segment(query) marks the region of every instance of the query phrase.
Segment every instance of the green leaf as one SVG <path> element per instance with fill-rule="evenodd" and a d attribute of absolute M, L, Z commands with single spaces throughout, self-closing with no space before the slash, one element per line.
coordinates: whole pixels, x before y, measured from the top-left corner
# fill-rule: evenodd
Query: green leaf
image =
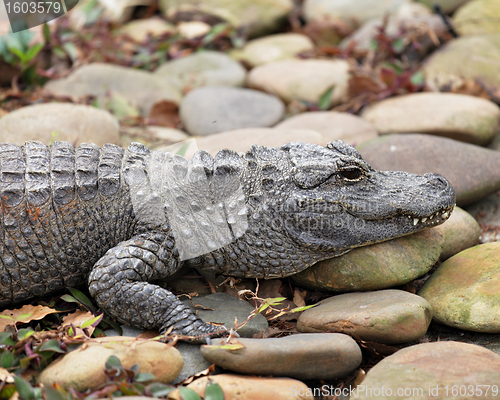
<path fill-rule="evenodd" d="M 14 361 L 14 355 L 10 351 L 4 350 L 0 358 L 0 363 L 1 367 L 7 369 L 11 367 Z"/>
<path fill-rule="evenodd" d="M 18 57 L 20 62 L 22 63 L 26 63 L 26 56 L 23 52 L 23 51 L 17 48 L 13 47 L 8 49 Z"/>
<path fill-rule="evenodd" d="M 185 400 L 201 400 L 200 396 L 197 393 L 190 389 L 186 387 L 179 387 L 178 389 L 182 399 Z"/>
<path fill-rule="evenodd" d="M 15 384 L 15 385 L 21 399 L 26 400 L 30 400 L 35 399 L 35 393 L 31 385 L 26 381 L 20 377 L 15 375 L 13 376 Z"/>
<path fill-rule="evenodd" d="M 62 395 L 64 394 L 55 389 L 49 386 L 45 386 L 47 387 L 44 387 L 45 399 L 48 400 L 66 400 L 66 396 Z"/>
<path fill-rule="evenodd" d="M 123 369 L 123 367 L 119 359 L 119 358 L 114 355 L 110 355 L 112 356 L 109 356 L 105 364 L 105 369 L 108 370 L 114 369 L 119 370 L 119 371 Z"/>
<path fill-rule="evenodd" d="M 314 304 L 312 305 L 300 307 L 297 307 L 289 311 L 291 313 L 300 312 L 311 308 L 316 306 L 318 304 Z"/>
<path fill-rule="evenodd" d="M 402 53 L 406 47 L 404 39 L 401 37 L 398 38 L 392 42 L 392 47 L 394 51 L 398 54 Z"/>
<path fill-rule="evenodd" d="M 65 351 L 61 349 L 60 343 L 55 339 L 50 339 L 50 340 L 44 343 L 39 347 L 38 351 L 50 351 L 60 353 L 65 353 Z"/>
<path fill-rule="evenodd" d="M 149 373 L 138 373 L 135 378 L 134 380 L 137 382 L 146 382 L 151 381 L 155 379 L 155 377 L 153 374 Z"/>
<path fill-rule="evenodd" d="M 206 386 L 205 391 L 204 400 L 224 400 L 224 395 L 221 386 L 217 383 L 214 382 L 209 379 L 209 380 Z"/>
<path fill-rule="evenodd" d="M 62 295 L 60 298 L 65 301 L 69 303 L 73 303 L 72 302 L 76 303 L 80 303 L 79 301 L 72 296 L 65 294 L 67 295 Z"/>
<path fill-rule="evenodd" d="M 320 98 L 318 102 L 318 106 L 321 110 L 325 110 L 329 109 L 333 92 L 334 87 L 332 86 L 323 93 Z"/>
<path fill-rule="evenodd" d="M 369 44 L 369 49 L 375 51 L 378 49 L 379 45 L 378 41 L 376 40 L 378 39 L 372 39 Z"/>
<path fill-rule="evenodd" d="M 105 314 L 101 314 L 96 317 L 88 320 L 81 324 L 80 327 L 81 328 L 83 329 L 88 327 L 91 326 L 95 327 L 96 326 L 101 322 L 104 315 Z"/>
<path fill-rule="evenodd" d="M 37 400 L 43 400 L 43 393 L 41 388 L 39 387 L 35 387 L 33 388 L 34 394 L 34 398 Z"/>
<path fill-rule="evenodd" d="M 78 290 L 74 288 L 69 288 L 69 290 L 74 297 L 75 298 L 86 308 L 91 311 L 94 311 L 94 307 L 91 301 L 85 294 Z"/>
<path fill-rule="evenodd" d="M 47 23 L 46 23 L 44 24 L 43 25 L 43 33 L 44 39 L 46 43 L 50 43 L 51 39 L 50 29 Z"/>
<path fill-rule="evenodd" d="M 4 37 L 0 37 L 0 55 L 4 60 L 5 61 L 10 64 L 14 64 L 16 59 L 15 58 L 9 50 L 7 44 L 6 40 L 6 36 L 2 36 Z"/>
<path fill-rule="evenodd" d="M 164 397 L 166 396 L 175 389 L 175 387 L 156 382 L 149 385 L 148 388 L 151 394 L 156 397 Z"/>
<path fill-rule="evenodd" d="M 62 46 L 62 47 L 66 53 L 66 54 L 71 60 L 73 62 L 77 61 L 78 57 L 78 50 L 75 44 L 71 42 L 65 42 Z"/>
<path fill-rule="evenodd" d="M 26 63 L 30 61 L 37 56 L 40 51 L 42 50 L 43 46 L 43 45 L 39 43 L 30 47 L 25 54 Z"/>
<path fill-rule="evenodd" d="M 181 156 L 185 156 L 185 154 L 191 143 L 190 142 L 186 142 L 188 143 L 183 144 L 181 148 L 178 150 L 177 150 L 176 154 Z"/>
<path fill-rule="evenodd" d="M 107 109 L 119 119 L 123 119 L 127 117 L 136 117 L 140 115 L 138 108 L 131 103 L 128 98 L 116 92 L 112 92 L 106 102 Z"/>
<path fill-rule="evenodd" d="M 202 41 L 202 45 L 206 45 L 212 42 L 222 33 L 231 26 L 227 23 L 220 23 L 214 26 L 213 26 L 211 30 L 204 36 Z"/>
<path fill-rule="evenodd" d="M 23 340 L 23 339 L 27 338 L 35 333 L 33 329 L 29 328 L 28 328 L 19 329 L 19 330 L 17 334 L 19 340 Z"/>
<path fill-rule="evenodd" d="M 423 86 L 425 82 L 425 76 L 423 71 L 421 70 L 419 70 L 412 75 L 410 79 L 411 83 L 417 86 Z"/>
<path fill-rule="evenodd" d="M 5 384 L 0 391 L 0 399 L 9 399 L 13 396 L 16 391 L 16 388 L 14 384 Z"/>
<path fill-rule="evenodd" d="M 5 332 L 0 332 L 0 345 L 13 346 L 17 343 L 12 339 L 12 334 L 11 332 L 3 331 Z"/>

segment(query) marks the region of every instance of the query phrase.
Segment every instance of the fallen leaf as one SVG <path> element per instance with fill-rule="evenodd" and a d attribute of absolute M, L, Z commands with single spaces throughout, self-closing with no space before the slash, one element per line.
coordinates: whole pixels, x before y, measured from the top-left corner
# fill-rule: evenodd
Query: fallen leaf
<path fill-rule="evenodd" d="M 49 307 L 39 305 L 37 306 L 29 305 L 25 305 L 19 309 L 9 310 L 5 310 L 0 313 L 0 332 L 4 331 L 6 326 L 9 325 L 21 323 L 27 323 L 33 320 L 38 320 L 42 319 L 47 315 L 60 312 L 56 310 Z"/>
<path fill-rule="evenodd" d="M 96 318 L 91 311 L 76 310 L 75 312 L 64 317 L 62 325 L 63 327 L 72 325 L 76 328 L 76 332 L 74 332 L 74 336 L 84 335 L 83 329 L 80 327 L 88 321 Z M 94 331 L 96 327 L 90 326 L 86 326 L 85 329 L 87 329 L 87 335 L 90 336 Z"/>
<path fill-rule="evenodd" d="M 299 290 L 301 289 L 295 288 L 294 291 L 293 301 L 297 307 L 302 307 L 306 306 L 305 300 L 304 299 L 307 292 L 306 290 L 302 291 Z"/>
<path fill-rule="evenodd" d="M 161 335 L 160 334 L 158 331 L 152 330 L 148 330 L 139 334 L 138 337 L 140 339 L 152 339 L 157 337 Z"/>
<path fill-rule="evenodd" d="M 148 125 L 162 126 L 174 128 L 179 124 L 180 120 L 178 109 L 178 105 L 170 101 L 162 100 L 155 103 L 151 108 L 148 119 Z"/>
<path fill-rule="evenodd" d="M 14 383 L 13 375 L 6 369 L 1 367 L 0 368 L 0 382 Z"/>
<path fill-rule="evenodd" d="M 187 378 L 178 384 L 185 385 L 186 385 L 190 383 L 195 379 L 203 376 L 207 376 L 213 373 L 215 369 L 215 363 L 208 367 L 208 368 L 193 375 Z M 169 394 L 169 398 L 170 400 L 170 396 Z"/>

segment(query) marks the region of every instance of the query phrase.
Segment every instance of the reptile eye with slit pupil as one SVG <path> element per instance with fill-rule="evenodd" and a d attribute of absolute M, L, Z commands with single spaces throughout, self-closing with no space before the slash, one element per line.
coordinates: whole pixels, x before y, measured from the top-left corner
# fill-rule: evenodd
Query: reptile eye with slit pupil
<path fill-rule="evenodd" d="M 360 169 L 356 168 L 352 168 L 348 169 L 344 169 L 340 171 L 340 175 L 344 178 L 350 180 L 355 180 L 359 179 L 362 175 L 362 173 Z"/>

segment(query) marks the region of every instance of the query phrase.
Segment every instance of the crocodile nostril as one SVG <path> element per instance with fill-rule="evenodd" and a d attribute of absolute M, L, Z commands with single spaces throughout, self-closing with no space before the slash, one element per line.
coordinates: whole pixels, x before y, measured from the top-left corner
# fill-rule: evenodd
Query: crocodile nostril
<path fill-rule="evenodd" d="M 438 174 L 425 174 L 424 177 L 426 177 L 429 183 L 435 186 L 439 189 L 443 190 L 449 187 L 450 184 L 448 180 L 442 176 Z"/>

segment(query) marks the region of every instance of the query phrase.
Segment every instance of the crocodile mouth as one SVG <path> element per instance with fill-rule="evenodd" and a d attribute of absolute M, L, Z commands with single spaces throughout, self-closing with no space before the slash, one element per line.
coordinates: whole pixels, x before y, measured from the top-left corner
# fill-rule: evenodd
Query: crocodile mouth
<path fill-rule="evenodd" d="M 452 205 L 444 208 L 436 212 L 429 216 L 425 217 L 418 216 L 410 214 L 406 214 L 405 216 L 408 220 L 411 226 L 418 228 L 421 227 L 430 227 L 438 225 L 446 221 L 450 216 L 455 206 L 456 205 Z"/>

